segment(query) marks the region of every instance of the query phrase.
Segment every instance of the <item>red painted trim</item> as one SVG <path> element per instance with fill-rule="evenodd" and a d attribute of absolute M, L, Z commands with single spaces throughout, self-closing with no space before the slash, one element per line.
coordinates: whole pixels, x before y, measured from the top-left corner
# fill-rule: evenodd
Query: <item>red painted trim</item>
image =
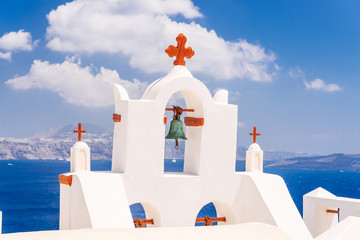
<path fill-rule="evenodd" d="M 201 223 L 203 222 L 205 226 L 209 226 L 213 224 L 213 222 L 226 222 L 226 218 L 225 217 L 221 217 L 211 218 L 209 216 L 205 216 L 205 218 L 198 218 L 196 219 L 196 223 Z"/>
<path fill-rule="evenodd" d="M 336 210 L 327 209 L 327 213 L 330 213 L 339 214 L 339 212 L 340 211 Z"/>
<path fill-rule="evenodd" d="M 133 219 L 133 221 L 136 229 L 137 228 L 142 228 L 146 227 L 146 224 L 154 224 L 154 220 L 152 219 Z"/>
<path fill-rule="evenodd" d="M 65 175 L 59 175 L 59 180 L 60 184 L 64 184 L 70 186 L 72 185 L 72 175 L 67 175 L 69 176 Z"/>
<path fill-rule="evenodd" d="M 165 116 L 163 120 L 164 121 L 164 125 L 166 125 L 167 121 L 167 117 Z"/>
<path fill-rule="evenodd" d="M 184 112 L 194 112 L 194 109 L 180 109 Z M 174 108 L 165 108 L 166 111 L 174 111 Z"/>
<path fill-rule="evenodd" d="M 114 113 L 113 116 L 113 121 L 116 122 L 121 122 L 121 115 L 117 114 Z"/>
<path fill-rule="evenodd" d="M 189 117 L 185 117 L 184 120 L 186 126 L 203 126 L 204 124 L 204 118 L 197 118 Z"/>

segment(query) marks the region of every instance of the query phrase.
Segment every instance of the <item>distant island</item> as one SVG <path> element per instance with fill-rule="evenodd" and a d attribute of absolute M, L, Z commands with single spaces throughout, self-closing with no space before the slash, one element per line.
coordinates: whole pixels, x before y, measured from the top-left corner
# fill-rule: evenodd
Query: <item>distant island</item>
<path fill-rule="evenodd" d="M 356 171 L 360 171 L 360 154 L 346 154 L 339 153 L 323 156 L 299 157 L 294 158 L 286 159 L 279 161 L 266 165 L 268 167 L 288 168 L 299 169 L 314 169 L 333 170 Z"/>
<path fill-rule="evenodd" d="M 22 139 L 16 138 L 0 138 L 0 160 L 19 159 L 40 160 L 38 159 L 55 160 L 65 160 L 70 158 L 70 149 L 77 140 L 73 130 L 77 128 L 77 125 L 68 125 L 38 133 L 31 137 Z M 326 156 L 319 156 L 308 153 L 268 150 L 264 150 L 264 165 L 268 167 L 308 169 L 322 169 L 360 171 L 360 154 L 349 155 L 345 154 L 334 154 Z M 83 136 L 83 140 L 88 144 L 91 149 L 91 160 L 111 160 L 112 156 L 112 143 L 113 131 L 94 124 L 84 123 L 82 127 L 88 131 Z M 165 140 L 165 158 L 170 159 L 184 159 L 184 141 L 179 142 L 180 146 L 180 150 L 175 150 L 173 140 Z M 236 159 L 241 161 L 245 161 L 247 147 L 238 145 Z"/>

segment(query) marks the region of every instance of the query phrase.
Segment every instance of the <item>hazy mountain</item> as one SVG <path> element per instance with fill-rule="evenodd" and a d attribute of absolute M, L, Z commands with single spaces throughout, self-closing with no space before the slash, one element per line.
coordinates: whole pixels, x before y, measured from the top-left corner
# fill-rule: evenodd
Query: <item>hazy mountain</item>
<path fill-rule="evenodd" d="M 278 161 L 291 158 L 300 157 L 306 157 L 315 156 L 314 154 L 298 152 L 279 151 L 262 149 L 264 152 L 264 161 Z M 246 153 L 247 147 L 242 146 L 238 146 L 237 151 L 237 155 L 236 159 L 239 160 L 245 160 L 246 158 Z"/>
<path fill-rule="evenodd" d="M 271 167 L 291 168 L 304 169 L 313 169 L 336 170 L 341 170 L 360 171 L 360 154 L 333 154 L 325 156 L 301 157 L 294 158 L 278 161 L 266 166 Z"/>
<path fill-rule="evenodd" d="M 7 138 L 0 138 L 0 159 L 70 159 L 70 149 L 77 140 L 77 134 L 73 133 L 73 129 L 77 129 L 78 125 L 74 124 L 51 129 L 38 133 L 31 137 L 23 139 Z M 86 123 L 82 124 L 82 126 L 87 132 L 82 135 L 84 141 L 88 144 L 91 149 L 91 159 L 96 160 L 110 160 L 112 157 L 112 143 L 113 131 L 97 125 Z M 276 161 L 296 157 L 313 156 L 312 154 L 305 153 L 264 150 L 264 159 Z M 179 151 L 174 148 L 175 143 L 174 140 L 165 140 L 165 158 L 169 159 L 174 158 L 179 159 L 184 158 L 184 151 L 185 141 L 179 141 Z M 247 147 L 237 147 L 237 160 L 245 160 L 246 152 Z"/>
<path fill-rule="evenodd" d="M 57 159 L 61 160 L 70 158 L 70 149 L 77 140 L 77 135 L 72 131 L 78 128 L 77 124 L 50 129 L 46 131 L 38 133 L 31 137 L 23 139 L 7 138 L 0 138 L 0 159 Z M 91 159 L 96 160 L 111 159 L 112 155 L 112 137 L 113 135 L 112 130 L 107 129 L 97 125 L 85 123 L 82 125 L 82 129 L 86 129 L 86 133 L 82 135 L 82 140 L 86 142 L 91 149 Z"/>
<path fill-rule="evenodd" d="M 13 139 L 0 139 L 0 160 L 5 159 L 55 159 L 62 160 L 70 158 L 70 149 L 76 141 L 69 139 L 54 139 L 50 138 L 44 139 Z M 108 139 L 89 139 L 85 141 L 91 149 L 91 159 L 94 160 L 111 159 L 112 153 L 112 140 Z"/>
<path fill-rule="evenodd" d="M 78 124 L 73 124 L 75 125 L 69 125 L 63 126 L 56 128 L 52 128 L 42 132 L 40 132 L 29 138 L 32 139 L 39 139 L 46 138 L 59 139 L 57 138 L 66 139 L 72 139 L 76 140 L 78 135 L 74 133 L 73 130 L 78 128 Z M 83 135 L 84 139 L 91 139 L 111 137 L 111 139 L 113 135 L 113 131 L 104 127 L 93 124 L 88 123 L 84 123 L 81 128 L 86 130 L 86 133 Z"/>

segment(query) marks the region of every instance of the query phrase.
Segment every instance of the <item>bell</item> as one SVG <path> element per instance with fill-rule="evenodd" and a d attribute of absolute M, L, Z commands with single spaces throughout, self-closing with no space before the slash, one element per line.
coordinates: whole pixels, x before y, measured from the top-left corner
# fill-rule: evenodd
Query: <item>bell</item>
<path fill-rule="evenodd" d="M 178 149 L 179 149 L 178 143 L 178 139 L 182 139 L 185 140 L 187 139 L 184 133 L 183 128 L 183 123 L 180 119 L 180 116 L 176 115 L 170 124 L 170 128 L 168 133 L 166 137 L 164 138 L 169 139 L 175 139 L 176 143 L 175 148 Z"/>

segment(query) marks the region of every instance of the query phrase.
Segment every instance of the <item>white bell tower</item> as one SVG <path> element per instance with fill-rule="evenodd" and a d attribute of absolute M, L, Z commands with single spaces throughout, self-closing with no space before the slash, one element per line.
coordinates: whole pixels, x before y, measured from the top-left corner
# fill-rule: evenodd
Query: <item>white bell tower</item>
<path fill-rule="evenodd" d="M 81 127 L 81 123 L 79 123 L 78 126 L 78 130 L 74 130 L 74 133 L 78 133 L 78 142 L 74 144 L 72 148 L 71 149 L 71 172 L 84 171 L 90 171 L 90 149 L 86 143 L 81 141 L 81 135 L 82 133 L 86 133 L 86 130 L 82 130 Z"/>
<path fill-rule="evenodd" d="M 253 143 L 251 144 L 246 152 L 246 171 L 249 172 L 256 171 L 263 172 L 263 152 L 260 147 L 256 142 L 256 137 L 261 135 L 261 134 L 256 132 L 256 127 L 254 127 L 254 132 L 249 134 L 253 136 Z"/>

